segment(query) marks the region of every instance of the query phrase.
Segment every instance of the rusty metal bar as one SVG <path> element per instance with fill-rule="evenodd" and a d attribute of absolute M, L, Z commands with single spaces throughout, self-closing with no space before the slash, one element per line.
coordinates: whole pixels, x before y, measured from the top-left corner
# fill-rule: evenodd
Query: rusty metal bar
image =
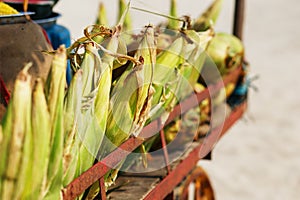
<path fill-rule="evenodd" d="M 63 199 L 66 200 L 72 200 L 83 193 L 83 192 L 95 182 L 105 175 L 111 168 L 111 167 L 116 166 L 128 155 L 144 142 L 144 140 L 140 138 L 137 138 L 131 137 L 117 149 L 107 156 L 101 161 L 97 163 L 71 182 L 64 190 L 63 188 Z"/>
<path fill-rule="evenodd" d="M 107 156 L 102 160 L 94 165 L 85 172 L 71 182 L 63 191 L 63 200 L 72 200 L 83 193 L 85 190 L 102 177 L 113 167 L 118 165 L 121 161 L 139 146 L 147 139 L 143 138 L 147 138 L 160 131 L 160 127 L 159 123 L 155 120 L 145 127 L 143 129 L 139 137 L 131 137 L 126 141 L 118 148 Z M 233 82 L 237 80 L 241 71 L 241 67 L 239 67 L 226 76 L 220 81 L 217 84 L 208 86 L 206 90 L 196 94 L 198 102 L 200 102 L 205 99 L 209 98 L 209 94 L 216 92 L 229 82 Z M 172 112 L 171 112 L 167 121 L 164 125 L 168 124 L 181 114 L 198 105 L 198 103 L 193 100 L 193 96 L 190 98 L 186 98 L 183 102 L 176 106 Z"/>
<path fill-rule="evenodd" d="M 176 106 L 170 114 L 165 124 L 166 125 L 173 121 L 176 117 L 181 115 L 181 114 L 186 112 L 190 109 L 196 106 L 202 101 L 207 98 L 219 91 L 222 87 L 231 82 L 237 82 L 239 75 L 242 71 L 242 67 L 239 67 L 235 69 L 230 73 L 223 78 L 223 80 L 213 85 L 209 85 L 206 89 L 199 93 L 196 93 L 196 95 L 198 102 L 194 101 L 193 97 L 186 98 L 186 99 L 182 101 L 179 105 Z"/>
<path fill-rule="evenodd" d="M 164 155 L 165 164 L 166 164 L 167 173 L 169 174 L 171 170 L 170 168 L 169 161 L 169 156 L 167 148 L 166 139 L 165 141 L 165 136 L 164 132 L 163 127 L 161 127 L 159 132 L 160 134 L 160 138 L 162 143 L 162 147 Z M 162 126 L 161 122 L 161 118 L 159 118 L 158 121 L 159 125 L 157 126 Z"/>
<path fill-rule="evenodd" d="M 175 186 L 179 184 L 194 167 L 197 163 L 199 159 L 203 158 L 211 149 L 206 146 L 212 147 L 215 144 L 216 140 L 214 139 L 219 138 L 219 132 L 221 129 L 221 136 L 225 134 L 228 129 L 242 116 L 247 106 L 246 102 L 245 102 L 234 110 L 230 115 L 225 121 L 224 127 L 219 127 L 213 130 L 208 136 L 205 143 L 202 143 L 193 150 L 176 168 L 160 182 L 156 185 L 154 189 L 149 193 L 147 195 L 143 200 L 162 199 L 168 195 L 173 190 Z"/>
<path fill-rule="evenodd" d="M 243 36 L 243 28 L 244 20 L 245 4 L 245 0 L 236 0 L 235 3 L 234 20 L 233 30 L 233 34 L 242 40 Z"/>
<path fill-rule="evenodd" d="M 99 184 L 100 190 L 101 200 L 106 200 L 107 199 L 106 196 L 105 184 L 104 177 L 101 177 L 99 180 Z"/>
<path fill-rule="evenodd" d="M 0 104 L 3 104 L 6 108 L 8 105 L 8 103 L 10 98 L 10 94 L 7 89 L 5 84 L 0 74 Z"/>

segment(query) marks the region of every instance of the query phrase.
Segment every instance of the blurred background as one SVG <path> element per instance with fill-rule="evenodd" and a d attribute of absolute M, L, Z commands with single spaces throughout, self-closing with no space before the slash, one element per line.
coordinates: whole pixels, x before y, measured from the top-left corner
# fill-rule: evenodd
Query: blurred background
<path fill-rule="evenodd" d="M 300 14 L 300 0 L 283 1 L 277 0 L 246 0 L 246 11 L 244 31 L 244 42 L 246 50 L 246 58 L 251 66 L 250 76 L 258 75 L 260 79 L 252 83 L 260 90 L 256 92 L 250 89 L 249 106 L 247 113 L 222 139 L 213 150 L 213 161 L 201 161 L 200 163 L 207 171 L 214 187 L 217 200 L 231 200 L 235 199 L 244 200 L 283 200 L 289 200 L 300 199 L 300 125 L 299 121 L 300 111 L 300 80 L 299 76 L 300 70 L 300 28 L 299 24 Z M 58 20 L 59 24 L 63 25 L 69 29 L 73 41 L 83 35 L 82 31 L 87 26 L 94 23 L 100 0 L 60 0 L 53 10 L 63 15 Z M 198 17 L 212 0 L 178 0 L 179 15 L 189 15 L 193 18 Z M 216 26 L 217 31 L 231 32 L 232 28 L 234 0 L 224 0 L 223 10 Z M 154 0 L 150 1 L 132 0 L 132 5 L 138 7 L 166 14 L 169 12 L 169 1 Z M 132 10 L 131 14 L 134 20 L 134 28 L 139 28 L 149 23 L 156 24 L 166 19 L 161 17 Z M 109 20 L 114 26 L 117 16 L 117 0 L 102 0 L 106 7 Z"/>

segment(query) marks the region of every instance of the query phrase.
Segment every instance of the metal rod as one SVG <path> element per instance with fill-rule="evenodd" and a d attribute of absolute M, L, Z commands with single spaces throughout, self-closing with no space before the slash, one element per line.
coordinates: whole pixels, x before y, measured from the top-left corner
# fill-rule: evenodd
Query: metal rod
<path fill-rule="evenodd" d="M 170 167 L 169 162 L 170 164 L 169 160 L 169 156 L 168 153 L 167 146 L 165 138 L 165 136 L 162 124 L 161 123 L 161 118 L 159 118 L 158 121 L 159 124 L 158 125 L 160 128 L 160 132 L 159 130 L 160 136 L 160 140 L 161 138 L 162 146 L 164 155 L 165 165 L 166 163 L 167 174 L 169 174 L 171 170 Z"/>
<path fill-rule="evenodd" d="M 236 0 L 235 3 L 234 21 L 233 30 L 233 34 L 242 40 L 243 38 L 243 30 L 244 18 L 245 4 L 245 0 Z"/>
<path fill-rule="evenodd" d="M 101 199 L 102 200 L 106 200 L 107 199 L 106 196 L 105 184 L 104 177 L 101 177 L 99 180 L 100 191 Z"/>

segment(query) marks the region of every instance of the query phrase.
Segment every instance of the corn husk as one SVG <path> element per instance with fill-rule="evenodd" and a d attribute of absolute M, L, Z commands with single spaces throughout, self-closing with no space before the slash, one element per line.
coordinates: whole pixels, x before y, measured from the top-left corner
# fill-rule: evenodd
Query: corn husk
<path fill-rule="evenodd" d="M 151 105 L 152 90 L 153 68 L 154 67 L 156 58 L 155 53 L 156 52 L 153 27 L 149 26 L 145 28 L 145 32 L 135 56 L 136 59 L 140 59 L 141 64 L 131 64 L 126 71 L 122 75 L 118 81 L 112 92 L 110 113 L 109 112 L 106 136 L 109 142 L 103 144 L 100 155 L 103 156 L 110 152 L 123 142 L 131 135 L 138 136 L 146 121 Z M 116 178 L 107 176 L 107 185 L 111 184 L 114 180 Z"/>
<path fill-rule="evenodd" d="M 205 31 L 212 27 L 216 22 L 220 13 L 222 7 L 223 1 L 224 0 L 214 0 L 214 1 L 202 15 L 197 18 L 193 24 L 193 25 L 192 29 L 198 32 L 199 31 Z"/>
<path fill-rule="evenodd" d="M 44 92 L 44 85 L 42 79 L 37 79 L 35 85 L 33 92 L 32 105 L 32 118 L 31 118 L 33 138 L 33 161 L 34 165 L 32 167 L 32 173 L 35 176 L 32 176 L 32 180 L 31 185 L 32 183 L 31 199 L 43 199 L 46 190 L 45 186 L 49 161 L 50 149 L 51 132 L 50 115 Z"/>
<path fill-rule="evenodd" d="M 0 169 L 1 177 L 0 184 L 1 188 L 1 199 L 20 199 L 29 198 L 28 194 L 31 190 L 32 171 L 31 170 L 33 164 L 32 161 L 33 156 L 32 134 L 30 118 L 31 114 L 31 76 L 28 74 L 29 64 L 18 74 L 15 84 L 13 95 L 6 114 L 2 122 L 3 128 L 3 139 L 0 151 L 1 155 L 1 165 Z"/>
<path fill-rule="evenodd" d="M 47 182 L 46 187 L 49 189 L 45 198 L 48 199 L 57 199 L 61 198 L 60 190 L 62 189 L 62 185 L 63 167 L 62 163 L 63 151 L 64 131 L 63 114 L 64 97 L 65 93 L 66 83 L 66 70 L 67 66 L 66 55 L 66 50 L 64 46 L 60 46 L 57 50 L 55 54 L 53 59 L 51 68 L 48 76 L 46 84 L 45 89 L 50 115 L 51 130 L 51 134 L 50 147 L 51 147 L 47 177 Z"/>

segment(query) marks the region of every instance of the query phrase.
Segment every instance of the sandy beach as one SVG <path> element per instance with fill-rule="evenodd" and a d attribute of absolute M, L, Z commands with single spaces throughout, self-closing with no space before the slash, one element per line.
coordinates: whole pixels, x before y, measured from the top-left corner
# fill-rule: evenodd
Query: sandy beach
<path fill-rule="evenodd" d="M 246 50 L 246 57 L 251 65 L 250 76 L 258 75 L 260 79 L 252 83 L 258 88 L 258 93 L 250 89 L 249 106 L 248 111 L 244 116 L 221 140 L 216 146 L 213 152 L 213 161 L 203 161 L 199 162 L 207 171 L 213 184 L 217 200 L 295 200 L 300 199 L 300 159 L 299 155 L 300 149 L 300 125 L 299 121 L 300 111 L 300 96 L 299 92 L 300 80 L 299 76 L 300 72 L 300 28 L 299 24 L 300 14 L 300 0 L 281 1 L 277 0 L 273 1 L 269 0 L 262 1 L 256 0 L 247 0 L 246 5 L 246 10 L 244 36 L 244 42 Z M 54 10 L 63 15 L 57 22 L 65 26 L 71 31 L 72 39 L 80 37 L 84 28 L 95 21 L 99 0 L 82 1 L 78 0 L 60 0 Z M 200 14 L 211 1 L 207 0 L 178 0 L 179 15 L 187 14 L 194 18 Z M 224 0 L 224 6 L 216 30 L 230 32 L 232 28 L 233 0 Z M 152 0 L 152 1 L 132 0 L 133 5 L 162 13 L 168 13 L 169 1 Z M 155 24 L 165 19 L 160 17 L 138 12 L 132 11 L 134 18 L 134 27 L 139 28 L 149 23 Z M 116 20 L 117 0 L 105 0 L 109 20 L 114 24 Z"/>

